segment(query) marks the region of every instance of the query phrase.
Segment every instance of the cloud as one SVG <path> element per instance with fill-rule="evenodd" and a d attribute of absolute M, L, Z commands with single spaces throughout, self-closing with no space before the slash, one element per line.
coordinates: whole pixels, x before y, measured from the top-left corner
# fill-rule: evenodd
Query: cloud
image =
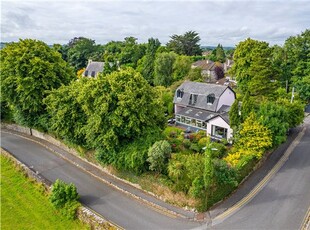
<path fill-rule="evenodd" d="M 197 31 L 201 38 L 201 45 L 215 45 L 219 43 L 232 46 L 249 37 L 269 42 L 273 44 L 283 44 L 286 38 L 298 34 L 309 27 L 310 15 L 310 3 L 306 1 L 224 1 L 105 1 L 59 1 L 2 1 L 1 28 L 2 41 L 14 41 L 20 38 L 30 38 L 39 39 L 49 44 L 58 43 L 64 44 L 74 37 L 81 36 L 93 39 L 102 44 L 112 40 L 122 40 L 126 37 L 131 36 L 137 37 L 139 42 L 147 42 L 148 38 L 153 37 L 157 38 L 164 44 L 169 41 L 171 34 L 181 34 L 190 30 Z"/>

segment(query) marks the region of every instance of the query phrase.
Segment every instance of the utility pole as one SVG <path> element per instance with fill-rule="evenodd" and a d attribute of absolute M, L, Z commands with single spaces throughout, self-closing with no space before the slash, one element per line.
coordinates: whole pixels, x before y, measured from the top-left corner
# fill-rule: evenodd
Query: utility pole
<path fill-rule="evenodd" d="M 292 89 L 292 94 L 290 103 L 293 103 L 294 95 L 294 86 Z"/>

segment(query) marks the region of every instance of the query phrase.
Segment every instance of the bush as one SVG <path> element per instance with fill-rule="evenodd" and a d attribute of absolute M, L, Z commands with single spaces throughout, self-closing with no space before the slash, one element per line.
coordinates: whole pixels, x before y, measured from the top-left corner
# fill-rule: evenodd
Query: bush
<path fill-rule="evenodd" d="M 73 220 L 76 219 L 77 211 L 77 210 L 80 206 L 80 203 L 76 201 L 69 201 L 71 202 L 67 202 L 64 206 L 64 207 L 60 209 L 60 213 L 64 216 L 69 220 Z"/>
<path fill-rule="evenodd" d="M 184 147 L 188 149 L 190 148 L 191 144 L 190 140 L 186 139 L 184 139 L 183 142 Z"/>
<path fill-rule="evenodd" d="M 190 150 L 193 150 L 195 152 L 200 152 L 201 149 L 198 144 L 194 143 L 193 142 L 190 146 Z"/>
<path fill-rule="evenodd" d="M 58 209 L 63 208 L 66 204 L 67 203 L 77 201 L 79 198 L 79 194 L 78 196 L 77 190 L 75 185 L 71 183 L 70 184 L 66 184 L 66 183 L 58 179 L 57 179 L 55 183 L 53 184 L 51 193 L 50 198 L 50 200 L 54 207 L 55 207 Z"/>
<path fill-rule="evenodd" d="M 229 167 L 225 161 L 224 160 L 214 159 L 213 162 L 214 167 L 215 177 L 217 184 L 221 186 L 224 185 L 230 185 L 234 187 L 237 186 L 238 182 L 237 181 L 237 174 L 234 168 Z"/>
<path fill-rule="evenodd" d="M 148 152 L 148 156 L 147 160 L 150 164 L 149 169 L 153 171 L 156 171 L 160 173 L 166 171 L 167 164 L 170 157 L 171 151 L 171 147 L 169 143 L 165 140 L 161 141 L 158 141 L 154 143 L 152 147 L 149 148 Z"/>

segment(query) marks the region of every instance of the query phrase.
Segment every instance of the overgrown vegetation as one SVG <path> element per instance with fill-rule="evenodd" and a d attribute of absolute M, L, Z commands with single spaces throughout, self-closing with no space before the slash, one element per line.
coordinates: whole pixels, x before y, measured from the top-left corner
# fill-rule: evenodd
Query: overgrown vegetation
<path fill-rule="evenodd" d="M 267 151 L 277 146 L 286 140 L 287 130 L 302 123 L 304 103 L 310 102 L 309 61 L 309 48 L 310 31 L 307 30 L 299 35 L 288 38 L 283 47 L 276 46 L 270 47 L 267 42 L 250 39 L 240 42 L 234 50 L 225 51 L 220 44 L 208 55 L 215 61 L 223 62 L 233 54 L 234 64 L 229 73 L 237 79 L 237 99 L 230 111 L 231 126 L 234 130 L 233 147 L 223 143 L 210 143 L 204 132 L 188 134 L 174 127 L 165 127 L 166 119 L 173 117 L 173 96 L 176 89 L 184 80 L 204 81 L 200 68 L 191 68 L 191 63 L 201 58 L 201 52 L 199 45 L 200 38 L 196 32 L 190 31 L 182 35 L 173 35 L 167 46 L 161 45 L 158 39 L 150 38 L 146 44 L 138 44 L 136 38 L 128 37 L 121 41 L 112 41 L 104 45 L 96 45 L 93 40 L 85 38 L 73 38 L 66 46 L 55 45 L 52 49 L 42 42 L 31 40 L 25 40 L 7 45 L 1 52 L 1 91 L 5 92 L 1 98 L 1 118 L 44 130 L 74 145 L 90 151 L 90 158 L 106 166 L 113 166 L 121 174 L 125 172 L 148 189 L 169 194 L 169 202 L 195 207 L 201 211 L 227 196 L 252 169 Z M 81 68 L 85 68 L 87 59 L 92 59 L 105 62 L 104 72 L 95 79 L 81 78 Z M 177 194 L 183 201 L 170 200 L 172 194 Z M 72 67 L 78 72 L 79 77 L 73 80 Z M 224 77 L 222 70 L 217 69 L 217 78 Z M 150 183 L 143 179 L 147 176 L 154 178 Z M 294 86 L 294 98 L 291 92 Z M 155 178 L 159 178 L 158 185 Z"/>
<path fill-rule="evenodd" d="M 12 161 L 0 154 L 1 164 L 1 229 L 65 229 L 89 229 L 89 227 L 76 220 L 70 220 L 61 213 L 55 209 L 44 192 L 44 188 L 42 186 L 35 183 L 30 179 L 25 177 L 23 173 L 18 170 Z"/>

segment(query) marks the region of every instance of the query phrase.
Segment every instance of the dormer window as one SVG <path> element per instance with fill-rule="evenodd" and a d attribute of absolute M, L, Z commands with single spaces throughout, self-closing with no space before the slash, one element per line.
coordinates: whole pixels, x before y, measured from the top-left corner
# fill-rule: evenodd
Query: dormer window
<path fill-rule="evenodd" d="M 177 96 L 178 98 L 182 98 L 184 94 L 184 90 L 182 89 L 178 89 L 177 92 Z"/>
<path fill-rule="evenodd" d="M 84 74 L 84 76 L 88 76 L 88 71 L 86 70 Z"/>
<path fill-rule="evenodd" d="M 91 77 L 95 77 L 95 71 L 92 71 L 91 73 Z"/>
<path fill-rule="evenodd" d="M 207 97 L 207 104 L 213 104 L 215 100 L 215 95 L 213 94 L 209 94 Z"/>
<path fill-rule="evenodd" d="M 189 104 L 191 105 L 195 105 L 197 103 L 198 95 L 194 94 L 192 94 L 190 95 Z"/>

